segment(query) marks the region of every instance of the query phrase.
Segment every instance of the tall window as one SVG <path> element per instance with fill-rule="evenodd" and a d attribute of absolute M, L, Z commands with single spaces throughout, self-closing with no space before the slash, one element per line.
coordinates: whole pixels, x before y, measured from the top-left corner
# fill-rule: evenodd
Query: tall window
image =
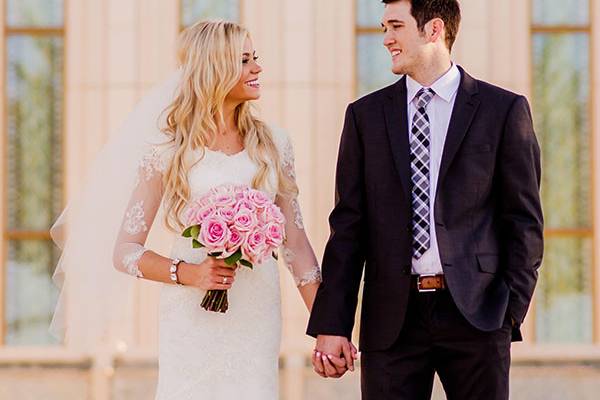
<path fill-rule="evenodd" d="M 57 260 L 58 251 L 50 240 L 49 229 L 63 206 L 63 148 L 63 2 L 59 0 L 5 0 L 5 38 L 5 86 L 4 99 L 6 112 L 3 129 L 4 154 L 2 171 L 5 185 L 3 202 L 7 217 L 3 222 L 2 255 L 0 267 L 4 284 L 0 301 L 3 326 L 0 342 L 9 345 L 37 345 L 54 343 L 47 331 L 57 297 L 57 291 L 50 280 Z"/>
<path fill-rule="evenodd" d="M 240 0 L 180 0 L 180 19 L 182 27 L 187 27 L 200 20 L 205 19 L 221 19 L 233 21 L 240 21 Z"/>
<path fill-rule="evenodd" d="M 593 340 L 593 295 L 592 291 L 593 269 L 593 221 L 590 103 L 590 0 L 533 0 L 532 14 L 533 108 L 537 133 L 541 143 L 543 168 L 542 195 L 546 225 L 546 247 L 543 267 L 536 295 L 535 313 L 536 319 L 536 341 L 541 342 L 557 342 L 588 343 Z"/>
<path fill-rule="evenodd" d="M 356 70 L 357 74 L 356 79 L 357 85 L 356 90 L 358 97 L 386 86 L 396 81 L 399 77 L 395 75 L 391 72 L 391 57 L 386 49 L 383 45 L 383 36 L 381 26 L 381 20 L 385 6 L 378 0 L 357 0 L 356 7 L 356 35 L 357 39 L 356 48 Z"/>

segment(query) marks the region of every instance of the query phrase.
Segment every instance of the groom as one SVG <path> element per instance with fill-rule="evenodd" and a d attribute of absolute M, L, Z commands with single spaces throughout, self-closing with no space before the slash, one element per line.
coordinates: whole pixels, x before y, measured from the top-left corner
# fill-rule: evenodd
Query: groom
<path fill-rule="evenodd" d="M 363 400 L 429 399 L 431 395 L 434 372 L 438 373 L 449 399 L 509 399 L 510 342 L 521 340 L 520 329 L 532 297 L 543 252 L 543 220 L 539 197 L 540 157 L 528 103 L 524 97 L 477 80 L 452 62 L 450 54 L 460 24 L 460 9 L 457 0 L 384 0 L 384 44 L 391 54 L 394 74 L 405 75 L 395 84 L 361 98 L 348 106 L 339 151 L 336 181 L 336 205 L 330 216 L 331 235 L 323 259 L 323 278 L 312 311 L 307 333 L 317 338 L 313 364 L 321 376 L 338 377 L 353 365 L 349 342 L 353 328 L 360 281 L 364 270 L 360 340 Z"/>

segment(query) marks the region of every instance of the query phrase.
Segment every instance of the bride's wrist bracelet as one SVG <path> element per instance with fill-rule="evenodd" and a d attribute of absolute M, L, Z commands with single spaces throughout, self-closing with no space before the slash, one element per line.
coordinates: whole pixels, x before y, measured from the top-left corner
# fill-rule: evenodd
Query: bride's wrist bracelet
<path fill-rule="evenodd" d="M 182 284 L 179 279 L 178 274 L 178 268 L 182 261 L 182 260 L 176 258 L 171 260 L 170 273 L 170 278 L 173 283 L 178 285 L 182 285 Z"/>

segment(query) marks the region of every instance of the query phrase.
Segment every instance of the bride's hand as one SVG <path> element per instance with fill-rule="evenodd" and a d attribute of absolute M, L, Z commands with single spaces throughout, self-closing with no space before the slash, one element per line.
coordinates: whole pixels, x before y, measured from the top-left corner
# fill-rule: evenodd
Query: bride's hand
<path fill-rule="evenodd" d="M 219 259 L 209 256 L 200 264 L 180 263 L 178 276 L 181 283 L 187 286 L 191 286 L 206 290 L 226 290 L 231 289 L 236 274 L 235 267 L 228 266 L 223 259 Z"/>

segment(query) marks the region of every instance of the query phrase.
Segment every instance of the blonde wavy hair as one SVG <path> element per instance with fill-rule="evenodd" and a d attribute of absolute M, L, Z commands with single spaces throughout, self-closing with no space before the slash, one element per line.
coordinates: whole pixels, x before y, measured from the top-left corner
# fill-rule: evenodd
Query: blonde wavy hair
<path fill-rule="evenodd" d="M 176 98 L 166 109 L 166 127 L 162 130 L 169 137 L 169 143 L 174 149 L 174 156 L 164 175 L 165 225 L 173 230 L 183 230 L 182 214 L 191 196 L 188 178 L 188 173 L 195 163 L 191 163 L 191 152 L 200 149 L 202 159 L 205 155 L 205 149 L 214 145 L 217 137 L 219 123 L 224 124 L 223 108 L 226 97 L 241 79 L 243 65 L 242 57 L 245 40 L 250 37 L 249 32 L 239 24 L 223 21 L 200 21 L 182 32 L 179 41 L 178 59 L 182 70 L 182 78 Z M 298 194 L 298 190 L 294 180 L 286 174 L 282 167 L 281 156 L 268 126 L 253 115 L 251 104 L 245 101 L 235 109 L 234 116 L 237 127 L 242 137 L 245 149 L 250 158 L 258 167 L 251 186 L 256 189 L 266 189 L 269 184 L 269 178 L 273 172 L 277 178 L 277 194 L 285 198 L 290 198 Z"/>

